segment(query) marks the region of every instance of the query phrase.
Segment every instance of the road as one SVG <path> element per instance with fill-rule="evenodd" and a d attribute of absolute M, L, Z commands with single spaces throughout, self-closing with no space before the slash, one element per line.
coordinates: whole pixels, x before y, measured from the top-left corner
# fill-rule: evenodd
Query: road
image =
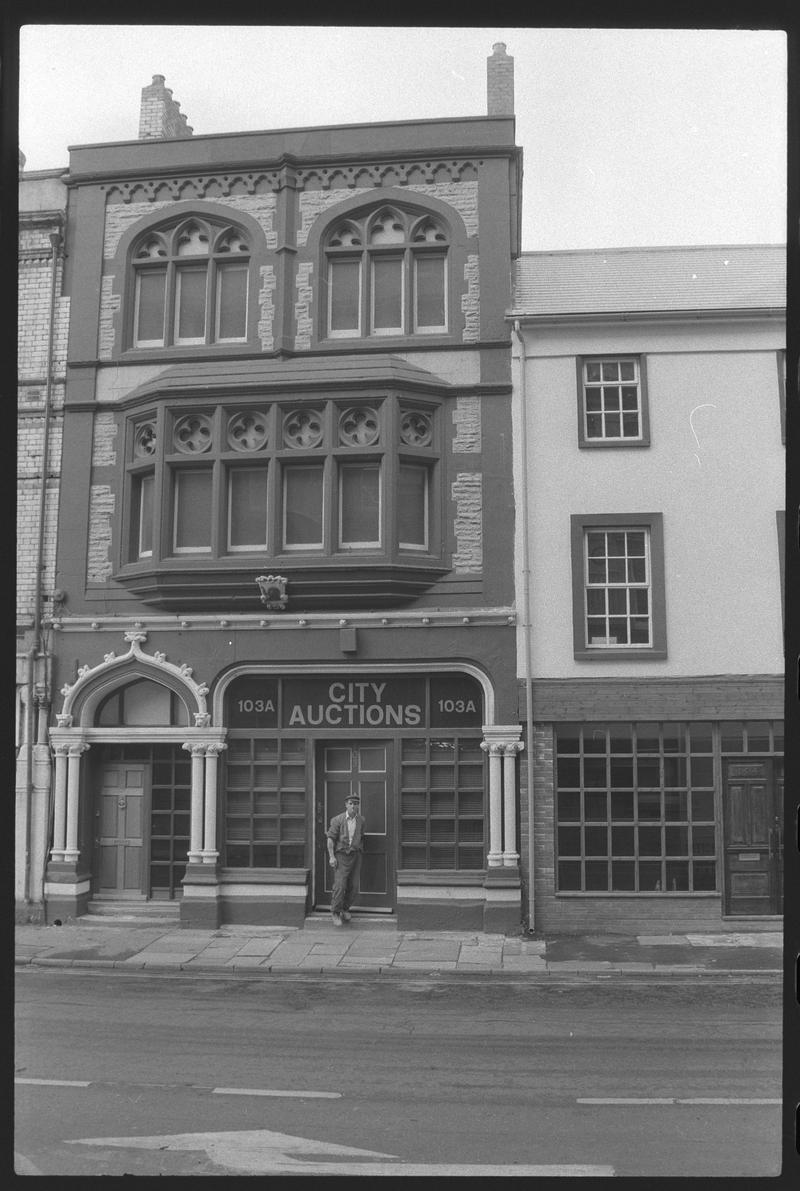
<path fill-rule="evenodd" d="M 769 1176 L 780 1170 L 781 993 L 779 986 L 684 983 L 673 986 L 588 984 L 543 985 L 415 979 L 233 978 L 25 969 L 17 973 L 15 1149 L 19 1174 L 76 1175 L 431 1174 Z"/>

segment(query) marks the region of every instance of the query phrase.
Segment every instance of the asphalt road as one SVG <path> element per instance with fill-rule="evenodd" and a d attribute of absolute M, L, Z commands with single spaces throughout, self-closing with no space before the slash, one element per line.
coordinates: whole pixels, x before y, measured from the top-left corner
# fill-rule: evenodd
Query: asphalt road
<path fill-rule="evenodd" d="M 257 980 L 45 971 L 27 968 L 17 972 L 15 1148 L 18 1173 L 51 1175 L 456 1174 L 539 1174 L 769 1176 L 780 1170 L 781 989 L 763 985 L 537 985 L 419 980 L 262 978 Z"/>

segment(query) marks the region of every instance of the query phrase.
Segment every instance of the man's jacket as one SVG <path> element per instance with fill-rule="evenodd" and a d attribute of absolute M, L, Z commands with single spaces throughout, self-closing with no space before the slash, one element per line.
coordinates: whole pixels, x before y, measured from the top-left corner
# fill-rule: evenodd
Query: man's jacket
<path fill-rule="evenodd" d="M 348 843 L 348 830 L 346 824 L 347 816 L 345 812 L 334 817 L 331 821 L 330 826 L 326 833 L 327 837 L 334 840 L 334 852 L 345 852 L 353 850 L 363 851 L 364 845 L 364 834 L 365 820 L 358 812 L 355 817 L 355 828 L 352 843 Z"/>

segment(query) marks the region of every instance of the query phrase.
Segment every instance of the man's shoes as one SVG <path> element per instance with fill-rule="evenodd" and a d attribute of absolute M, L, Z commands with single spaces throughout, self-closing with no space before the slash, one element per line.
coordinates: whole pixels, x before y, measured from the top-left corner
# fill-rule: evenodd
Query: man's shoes
<path fill-rule="evenodd" d="M 343 924 L 342 917 L 340 914 L 334 913 L 332 916 L 332 922 L 335 927 L 341 927 Z"/>
<path fill-rule="evenodd" d="M 346 911 L 342 911 L 341 917 L 345 923 L 351 921 L 352 916 L 350 912 Z"/>

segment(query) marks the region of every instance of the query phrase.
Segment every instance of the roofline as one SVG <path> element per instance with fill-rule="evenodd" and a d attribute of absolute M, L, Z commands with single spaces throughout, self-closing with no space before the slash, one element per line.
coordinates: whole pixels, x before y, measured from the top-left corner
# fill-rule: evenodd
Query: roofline
<path fill-rule="evenodd" d="M 787 243 L 773 243 L 761 242 L 744 244 L 730 243 L 720 243 L 685 245 L 625 246 L 617 247 L 576 249 L 526 250 L 520 253 L 519 259 L 548 256 L 579 255 L 583 256 L 628 253 L 705 251 L 713 250 L 726 251 L 735 251 L 743 249 L 778 249 L 787 250 Z"/>
<path fill-rule="evenodd" d="M 552 323 L 597 323 L 607 321 L 621 322 L 676 321 L 684 320 L 705 321 L 742 320 L 755 318 L 786 319 L 786 306 L 774 307 L 762 307 L 726 308 L 667 310 L 588 312 L 576 312 L 533 314 L 511 309 L 503 316 L 506 322 L 518 322 L 522 325 L 540 325 Z"/>

